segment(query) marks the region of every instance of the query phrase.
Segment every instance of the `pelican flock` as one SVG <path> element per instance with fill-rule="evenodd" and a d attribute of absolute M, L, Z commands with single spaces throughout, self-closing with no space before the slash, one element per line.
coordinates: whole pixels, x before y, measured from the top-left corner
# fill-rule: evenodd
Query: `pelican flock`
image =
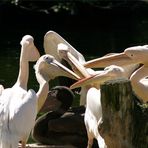
<path fill-rule="evenodd" d="M 73 47 L 64 39 L 60 35 L 53 31 L 48 31 L 44 37 L 44 48 L 46 54 L 40 57 L 39 52 L 34 44 L 34 40 L 32 36 L 28 35 L 24 36 L 20 42 L 21 46 L 21 50 L 19 68 L 19 72 L 17 80 L 15 84 L 10 88 L 4 89 L 3 85 L 0 85 L 0 148 L 14 148 L 18 147 L 18 144 L 21 140 L 22 148 L 25 148 L 29 135 L 35 123 L 36 118 L 37 114 L 40 110 L 46 100 L 49 89 L 49 81 L 54 78 L 60 76 L 65 76 L 78 81 L 69 88 L 73 89 L 79 87 L 81 87 L 80 105 L 84 105 L 86 108 L 84 119 L 85 124 L 87 131 L 88 139 L 88 143 L 87 147 L 91 148 L 93 143 L 93 138 L 97 139 L 100 148 L 106 148 L 107 146 L 104 140 L 101 136 L 99 132 L 99 126 L 102 122 L 102 108 L 101 103 L 100 84 L 101 84 L 108 80 L 115 79 L 120 77 L 129 79 L 131 82 L 133 90 L 142 102 L 148 102 L 148 95 L 147 91 L 148 85 L 148 81 L 147 77 L 148 73 L 148 62 L 147 58 L 148 52 L 148 45 L 131 47 L 126 49 L 121 53 L 112 54 L 88 61 L 85 61 L 84 56 Z M 29 74 L 29 62 L 33 61 L 37 61 L 34 67 L 36 79 L 39 84 L 39 89 L 36 93 L 33 89 L 27 89 L 27 86 Z M 66 60 L 69 64 L 71 66 L 72 70 L 69 69 L 61 63 L 62 59 Z M 105 69 L 97 71 L 91 68 L 99 68 L 101 67 Z M 139 68 L 139 64 L 143 65 Z"/>
<path fill-rule="evenodd" d="M 79 76 L 78 76 L 73 72 L 61 64 L 57 61 L 56 61 L 54 57 L 50 55 L 43 55 L 43 56 L 39 58 L 39 53 L 33 43 L 33 38 L 30 36 L 26 36 L 22 39 L 21 43 L 22 47 L 20 59 L 20 64 L 19 73 L 17 81 L 12 88 L 3 89 L 0 98 L 0 147 L 3 148 L 14 148 L 18 147 L 18 144 L 20 140 L 22 143 L 22 148 L 24 148 L 30 133 L 30 132 L 34 125 L 37 113 L 41 108 L 45 101 L 48 93 L 49 87 L 48 81 L 58 76 L 64 76 L 69 77 L 73 79 L 79 79 Z M 33 90 L 31 89 L 27 91 L 28 74 L 29 72 L 28 61 L 33 61 L 37 60 L 38 58 L 38 60 L 35 66 L 34 65 L 35 70 L 36 78 L 39 84 L 39 89 L 37 93 Z"/>
<path fill-rule="evenodd" d="M 108 80 L 109 80 L 121 77 L 125 78 L 129 78 L 132 73 L 138 66 L 138 64 L 135 64 L 127 66 L 121 67 L 114 65 L 109 66 L 104 69 L 104 71 L 94 72 L 93 70 L 93 76 L 92 73 L 92 69 L 91 71 L 86 69 L 68 50 L 68 46 L 67 49 L 65 46 L 67 45 L 62 45 L 59 49 L 59 54 L 69 62 L 73 68 L 73 70 L 77 73 L 78 70 L 80 71 L 78 73 L 80 73 L 86 78 L 83 78 L 79 81 L 71 86 L 71 90 L 72 89 L 79 87 L 82 87 L 84 91 L 83 92 L 85 96 L 86 102 L 86 109 L 85 113 L 84 118 L 85 123 L 88 136 L 88 147 L 92 147 L 94 138 L 97 139 L 99 147 L 103 148 L 107 147 L 105 143 L 103 138 L 100 135 L 98 129 L 99 126 L 102 121 L 102 114 L 101 99 L 100 88 L 100 84 Z"/>

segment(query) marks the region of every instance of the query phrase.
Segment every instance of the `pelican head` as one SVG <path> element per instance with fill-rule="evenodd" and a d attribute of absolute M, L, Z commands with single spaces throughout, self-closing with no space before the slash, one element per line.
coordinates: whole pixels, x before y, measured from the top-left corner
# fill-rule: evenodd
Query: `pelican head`
<path fill-rule="evenodd" d="M 124 69 L 121 67 L 115 65 L 111 65 L 107 67 L 99 74 L 94 75 L 87 78 L 82 79 L 70 86 L 72 87 L 69 88 L 73 89 L 79 87 L 88 85 L 97 83 L 98 84 L 104 83 L 104 82 L 108 80 L 117 78 L 121 77 L 125 77 Z"/>
<path fill-rule="evenodd" d="M 25 59 L 29 60 L 30 61 L 34 61 L 39 60 L 37 59 L 41 56 L 40 55 L 37 49 L 34 44 L 34 40 L 32 36 L 30 35 L 25 35 L 20 42 L 20 43 L 22 47 L 22 53 L 21 53 Z"/>
<path fill-rule="evenodd" d="M 23 35 L 22 41 L 21 39 L 20 43 L 22 46 L 26 46 L 30 44 L 29 43 L 33 42 L 34 40 L 32 36 L 30 35 L 25 35 L 24 37 Z"/>
<path fill-rule="evenodd" d="M 73 47 L 62 37 L 57 33 L 53 31 L 49 31 L 45 34 L 44 39 L 44 46 L 45 52 L 46 54 L 50 54 L 54 56 L 57 61 L 61 61 L 62 60 L 60 56 L 59 56 L 57 51 L 58 45 L 58 44 L 62 43 L 66 45 L 68 48 L 70 53 L 72 53 L 72 54 L 75 58 L 79 59 L 80 62 L 84 63 L 85 61 L 85 60 L 82 54 L 80 53 Z"/>
<path fill-rule="evenodd" d="M 124 54 L 131 58 L 135 63 L 139 63 L 146 64 L 148 60 L 147 55 L 148 57 L 148 45 L 143 45 L 145 46 L 136 46 L 125 49 Z"/>
<path fill-rule="evenodd" d="M 37 62 L 34 68 L 35 68 L 36 73 L 42 74 L 42 75 L 48 79 L 48 78 L 53 79 L 58 76 L 64 76 L 74 79 L 78 80 L 79 79 L 81 78 L 73 72 L 66 67 L 57 61 L 53 56 L 47 54 L 42 56 L 41 56 Z"/>
<path fill-rule="evenodd" d="M 62 43 L 59 43 L 57 46 L 57 52 L 60 58 L 66 60 L 73 69 L 73 65 L 69 59 L 69 51 L 70 51 L 67 45 Z"/>
<path fill-rule="evenodd" d="M 71 66 L 74 72 L 78 74 L 81 78 L 88 77 L 90 76 L 86 69 L 82 64 L 80 60 L 79 62 L 79 59 L 76 58 L 70 51 L 70 50 L 66 44 L 61 43 L 59 44 L 58 45 L 58 54 L 59 54 L 61 58 L 65 59 Z"/>

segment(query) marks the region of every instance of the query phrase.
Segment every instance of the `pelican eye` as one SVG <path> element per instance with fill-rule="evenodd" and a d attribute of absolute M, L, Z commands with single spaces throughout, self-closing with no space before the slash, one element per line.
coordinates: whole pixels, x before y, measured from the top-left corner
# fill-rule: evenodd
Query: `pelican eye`
<path fill-rule="evenodd" d="M 131 57 L 133 57 L 133 54 L 131 54 Z"/>
<path fill-rule="evenodd" d="M 49 63 L 53 62 L 53 57 L 51 56 L 44 56 L 43 59 L 47 62 Z"/>

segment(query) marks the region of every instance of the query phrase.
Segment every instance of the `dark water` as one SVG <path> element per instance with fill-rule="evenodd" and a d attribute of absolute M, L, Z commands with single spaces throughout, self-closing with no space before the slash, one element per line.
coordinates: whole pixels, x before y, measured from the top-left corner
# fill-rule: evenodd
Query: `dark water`
<path fill-rule="evenodd" d="M 54 30 L 67 40 L 71 45 L 75 47 L 78 51 L 82 53 L 86 59 L 91 59 L 95 57 L 99 57 L 104 55 L 110 52 L 121 52 L 126 48 L 131 46 L 147 44 L 148 42 L 148 21 L 147 12 L 135 11 L 119 11 L 103 11 L 99 13 L 94 12 L 86 14 L 81 14 L 77 16 L 59 15 L 50 16 L 45 14 L 39 13 L 30 12 L 22 10 L 15 9 L 11 7 L 0 7 L 0 84 L 2 84 L 6 87 L 11 87 L 15 82 L 17 78 L 18 73 L 18 69 L 20 50 L 20 40 L 24 35 L 29 34 L 33 36 L 35 40 L 35 44 L 39 50 L 41 54 L 44 54 L 43 43 L 43 38 L 45 33 L 50 30 Z M 32 88 L 36 90 L 39 87 L 35 79 L 33 67 L 34 63 L 30 64 L 30 77 L 28 85 L 28 88 Z"/>

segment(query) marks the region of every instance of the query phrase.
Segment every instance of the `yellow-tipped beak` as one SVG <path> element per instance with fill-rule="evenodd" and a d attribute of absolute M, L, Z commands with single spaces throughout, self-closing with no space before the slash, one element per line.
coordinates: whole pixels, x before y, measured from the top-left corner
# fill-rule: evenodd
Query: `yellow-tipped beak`
<path fill-rule="evenodd" d="M 92 85 L 96 83 L 98 84 L 98 87 L 101 83 L 105 82 L 105 81 L 110 79 L 110 77 L 106 71 L 102 71 L 102 73 L 98 74 L 85 78 L 78 81 L 72 85 L 71 84 L 70 89 L 74 89 L 80 87 L 88 85 Z"/>
<path fill-rule="evenodd" d="M 87 81 L 93 77 L 95 76 L 91 76 L 86 78 L 81 79 L 72 85 L 71 84 L 70 89 L 74 89 L 80 87 L 87 85 Z"/>

